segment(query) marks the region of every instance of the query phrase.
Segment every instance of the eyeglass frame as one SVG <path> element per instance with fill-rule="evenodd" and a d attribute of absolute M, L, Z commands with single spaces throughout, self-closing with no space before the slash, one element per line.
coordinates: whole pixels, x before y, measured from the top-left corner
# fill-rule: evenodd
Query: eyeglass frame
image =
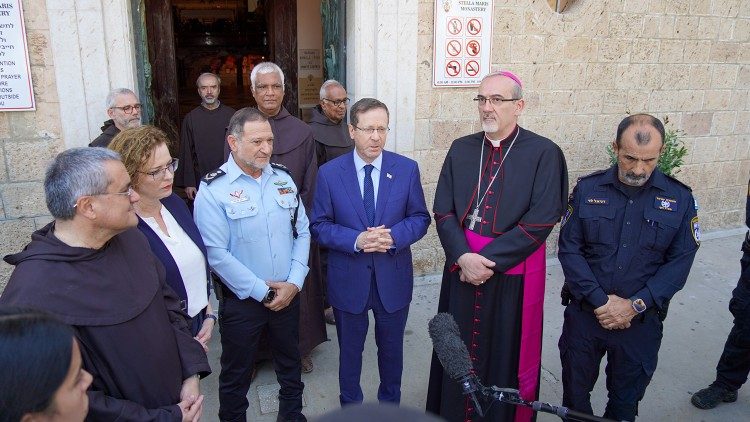
<path fill-rule="evenodd" d="M 110 108 L 114 109 L 118 109 L 125 113 L 126 114 L 133 114 L 133 110 L 139 111 L 142 109 L 143 105 L 140 103 L 135 103 L 137 104 L 122 106 L 123 107 L 113 106 Z"/>
<path fill-rule="evenodd" d="M 523 98 L 504 98 L 498 95 L 494 95 L 487 97 L 480 95 L 476 95 L 478 96 L 472 99 L 477 102 L 479 106 L 483 106 L 489 101 L 492 106 L 498 106 L 505 102 L 511 102 L 520 100 Z M 495 102 L 500 102 L 496 105 Z"/>
<path fill-rule="evenodd" d="M 179 158 L 172 158 L 170 162 L 165 166 L 161 167 L 156 170 L 150 171 L 149 172 L 137 171 L 139 173 L 151 176 L 154 181 L 164 180 L 167 170 L 168 170 L 174 175 L 179 165 Z M 157 175 L 159 175 L 158 180 Z"/>
<path fill-rule="evenodd" d="M 88 196 L 98 196 L 113 195 L 117 195 L 131 197 L 135 190 L 132 185 L 129 185 L 126 191 L 122 192 L 106 192 L 93 194 L 85 195 L 80 196 L 73 205 L 74 208 L 78 207 L 77 206 L 77 201 L 81 198 Z"/>
<path fill-rule="evenodd" d="M 390 128 L 389 127 L 381 128 L 361 128 L 355 125 L 351 126 L 358 130 L 359 130 L 368 135 L 371 135 L 377 131 L 378 134 L 382 136 L 389 132 Z"/>
<path fill-rule="evenodd" d="M 349 103 L 351 99 L 347 97 L 341 100 L 333 100 L 326 98 L 322 98 L 323 101 L 327 101 L 333 105 L 333 106 L 338 107 L 343 104 L 345 105 Z"/>

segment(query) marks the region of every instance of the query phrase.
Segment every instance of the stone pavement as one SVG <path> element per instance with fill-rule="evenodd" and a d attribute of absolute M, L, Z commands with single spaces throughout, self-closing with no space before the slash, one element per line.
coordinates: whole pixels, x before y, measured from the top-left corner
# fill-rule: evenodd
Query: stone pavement
<path fill-rule="evenodd" d="M 739 229 L 707 234 L 697 256 L 685 288 L 674 297 L 664 327 L 665 331 L 656 372 L 641 404 L 639 421 L 689 421 L 724 422 L 750 420 L 750 388 L 740 389 L 738 401 L 733 404 L 723 404 L 715 409 L 706 411 L 695 408 L 688 402 L 692 393 L 708 385 L 714 378 L 716 365 L 732 322 L 727 306 L 739 274 L 740 247 L 744 231 Z M 417 279 L 406 331 L 402 405 L 420 408 L 424 406 L 432 346 L 427 330 L 427 321 L 435 314 L 439 289 L 439 275 Z M 560 406 L 562 397 L 561 372 L 557 342 L 562 326 L 563 307 L 559 303 L 559 292 L 563 280 L 561 268 L 555 259 L 549 263 L 545 305 L 545 319 L 540 400 Z M 334 326 L 328 326 L 329 341 L 322 344 L 313 352 L 314 372 L 302 375 L 305 386 L 305 415 L 315 417 L 339 407 L 337 373 L 338 346 Z M 250 405 L 248 421 L 275 421 L 275 396 L 278 387 L 271 364 L 267 362 L 261 367 L 248 395 Z M 208 359 L 215 373 L 201 383 L 201 389 L 206 394 L 203 421 L 218 421 L 219 333 L 215 330 Z M 366 401 L 376 401 L 378 379 L 376 350 L 371 326 L 365 349 L 362 382 Z M 606 401 L 603 361 L 600 378 L 592 395 L 594 411 L 602 415 Z M 560 420 L 552 415 L 540 414 L 537 420 L 541 422 Z"/>

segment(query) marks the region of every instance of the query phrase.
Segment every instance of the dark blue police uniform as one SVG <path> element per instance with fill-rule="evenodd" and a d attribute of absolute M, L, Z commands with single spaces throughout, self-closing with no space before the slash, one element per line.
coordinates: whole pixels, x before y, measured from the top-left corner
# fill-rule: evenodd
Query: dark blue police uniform
<path fill-rule="evenodd" d="M 580 178 L 570 198 L 567 211 L 563 219 L 559 242 L 559 256 L 570 301 L 565 311 L 563 330 L 559 342 L 563 373 L 564 405 L 578 411 L 592 413 L 590 394 L 598 377 L 600 361 L 606 352 L 608 361 L 606 371 L 609 394 L 605 417 L 617 420 L 635 420 L 638 405 L 655 370 L 662 334 L 660 311 L 664 312 L 672 296 L 683 287 L 699 245 L 700 233 L 695 203 L 690 188 L 656 169 L 642 188 L 626 186 L 618 180 L 617 166 Z M 647 309 L 632 319 L 629 329 L 607 330 L 600 325 L 593 310 L 607 303 L 609 294 L 633 300 L 642 299 Z"/>
<path fill-rule="evenodd" d="M 727 339 L 723 352 L 717 366 L 717 376 L 713 385 L 732 391 L 738 390 L 747 380 L 750 369 L 750 233 L 749 231 L 742 246 L 743 255 L 741 259 L 741 275 L 729 304 L 729 309 L 734 317 L 734 324 Z M 749 182 L 746 206 L 746 224 L 750 229 L 750 184 Z"/>

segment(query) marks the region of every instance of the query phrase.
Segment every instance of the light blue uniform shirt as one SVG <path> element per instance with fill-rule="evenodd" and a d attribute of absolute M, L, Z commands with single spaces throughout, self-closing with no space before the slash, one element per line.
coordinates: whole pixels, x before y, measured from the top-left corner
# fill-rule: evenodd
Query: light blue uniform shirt
<path fill-rule="evenodd" d="M 303 205 L 297 198 L 297 189 L 290 174 L 268 164 L 263 170 L 259 181 L 244 173 L 231 156 L 220 168 L 225 174 L 212 178 L 211 173 L 206 177 L 210 182 L 202 181 L 194 205 L 194 218 L 207 248 L 209 265 L 229 289 L 240 299 L 252 298 L 261 302 L 268 290 L 267 281 L 285 281 L 295 284 L 301 291 L 308 269 L 307 265 L 310 246 L 309 222 Z M 298 236 L 295 240 L 292 234 L 291 220 L 296 206 L 299 206 L 296 225 Z"/>

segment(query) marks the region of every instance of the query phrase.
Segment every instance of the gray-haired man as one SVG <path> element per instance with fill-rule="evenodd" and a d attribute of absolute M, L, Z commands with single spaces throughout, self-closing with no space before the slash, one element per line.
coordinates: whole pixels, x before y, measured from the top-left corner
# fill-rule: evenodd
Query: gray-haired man
<path fill-rule="evenodd" d="M 104 122 L 101 128 L 102 133 L 89 144 L 90 147 L 107 147 L 113 138 L 121 131 L 126 129 L 139 127 L 141 124 L 141 104 L 137 96 L 132 90 L 125 88 L 116 88 L 109 92 L 106 99 L 107 114 L 111 118 Z"/>
<path fill-rule="evenodd" d="M 138 220 L 132 205 L 140 198 L 132 188 L 129 176 L 117 153 L 103 148 L 73 148 L 60 153 L 46 171 L 45 194 L 48 208 L 55 220 L 34 233 L 31 242 L 19 253 L 5 257 L 5 261 L 15 268 L 0 300 L 0 304 L 28 307 L 48 312 L 74 328 L 81 353 L 83 368 L 93 376 L 93 382 L 87 393 L 89 400 L 88 420 L 116 420 L 126 414 L 129 421 L 193 421 L 201 416 L 203 397 L 200 393 L 198 379 L 211 373 L 205 352 L 189 331 L 178 297 L 165 281 L 165 270 L 151 252 L 146 238 L 136 227 Z"/>

